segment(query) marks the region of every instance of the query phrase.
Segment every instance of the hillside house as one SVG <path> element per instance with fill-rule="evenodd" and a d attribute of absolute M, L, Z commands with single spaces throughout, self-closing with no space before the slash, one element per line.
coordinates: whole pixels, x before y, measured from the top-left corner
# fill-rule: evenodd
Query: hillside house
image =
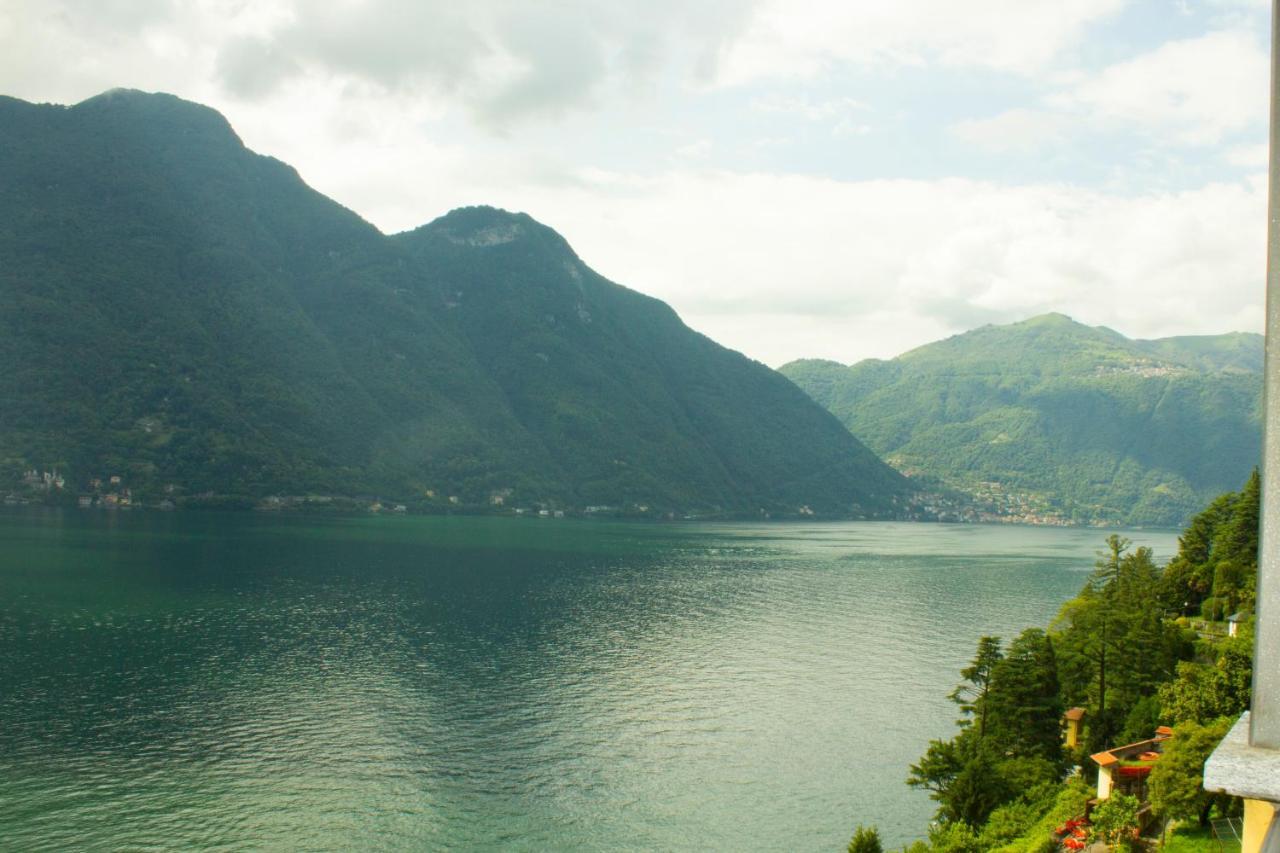
<path fill-rule="evenodd" d="M 1153 738 L 1093 754 L 1090 758 L 1098 765 L 1097 802 L 1108 799 L 1113 792 L 1131 795 L 1146 803 L 1147 799 L 1147 779 L 1163 751 L 1163 745 L 1172 735 L 1172 729 L 1166 726 L 1157 727 Z"/>
<path fill-rule="evenodd" d="M 1074 749 L 1080 744 L 1083 720 L 1087 710 L 1081 707 L 1074 707 L 1065 712 L 1064 717 L 1065 726 L 1064 739 L 1064 745 L 1069 749 Z"/>

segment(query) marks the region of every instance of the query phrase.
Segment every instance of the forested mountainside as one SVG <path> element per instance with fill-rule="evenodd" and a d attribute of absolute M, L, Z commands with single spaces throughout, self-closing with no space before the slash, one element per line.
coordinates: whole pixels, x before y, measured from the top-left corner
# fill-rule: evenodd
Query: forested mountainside
<path fill-rule="evenodd" d="M 1043 518 L 1089 523 L 1173 526 L 1183 524 L 1196 509 L 1242 480 L 1261 459 L 1262 336 L 1248 333 L 1133 341 L 1107 328 L 1085 326 L 1057 313 L 1003 326 L 987 326 L 915 349 L 892 360 L 866 360 L 850 367 L 827 361 L 799 360 L 780 370 L 843 421 L 850 431 L 901 471 L 933 479 L 936 485 L 1004 509 L 1019 508 Z"/>
<path fill-rule="evenodd" d="M 305 184 L 290 166 L 246 149 L 221 114 L 171 96 L 116 90 L 67 108 L 0 97 L 0 379 L 0 486 L 32 485 L 70 495 L 117 486 L 136 500 L 242 501 L 283 494 L 378 495 L 419 505 L 606 506 L 644 512 L 807 513 L 857 517 L 890 513 L 907 483 L 783 376 L 692 331 L 663 303 L 609 282 L 587 267 L 560 236 L 526 216 L 487 208 L 461 209 L 413 232 L 389 237 Z"/>

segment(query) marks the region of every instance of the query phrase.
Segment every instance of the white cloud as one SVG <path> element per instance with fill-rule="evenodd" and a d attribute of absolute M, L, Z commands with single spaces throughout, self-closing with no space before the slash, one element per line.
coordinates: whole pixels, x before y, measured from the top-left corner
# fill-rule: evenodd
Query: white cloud
<path fill-rule="evenodd" d="M 808 121 L 822 121 L 834 119 L 847 119 L 848 115 L 865 111 L 869 108 L 865 103 L 850 97 L 829 98 L 818 100 L 804 95 L 798 96 L 784 96 L 773 94 L 753 99 L 751 103 L 752 109 L 764 113 L 775 113 L 803 118 Z"/>
<path fill-rule="evenodd" d="M 1071 130 L 1072 121 L 1065 115 L 1045 110 L 1012 109 L 989 118 L 963 120 L 952 125 L 948 130 L 952 135 L 964 142 L 979 148 L 998 153 L 1035 151 L 1050 146 L 1066 142 Z"/>
<path fill-rule="evenodd" d="M 223 82 L 239 95 L 262 95 L 259 82 L 289 68 L 295 73 L 354 80 L 390 91 L 418 90 L 453 96 L 480 123 L 499 131 L 532 118 L 553 118 L 594 105 L 609 92 L 641 93 L 660 72 L 675 66 L 691 78 L 709 71 L 721 41 L 730 37 L 750 10 L 750 4 L 728 0 L 694 4 L 663 0 L 642 4 L 577 0 L 534 6 L 512 0 L 460 4 L 447 0 L 406 3 L 401 0 L 365 0 L 337 5 L 326 0 L 288 0 L 293 14 L 250 50 L 233 42 L 222 49 Z M 268 49 L 279 59 L 264 62 Z M 239 85 L 248 78 L 254 86 Z"/>
<path fill-rule="evenodd" d="M 688 82 L 795 78 L 843 64 L 878 65 L 881 83 L 908 64 L 1011 72 L 1060 95 L 1032 108 L 992 98 L 991 118 L 952 123 L 954 137 L 998 151 L 1045 147 L 1074 127 L 1127 127 L 1146 134 L 1150 155 L 1226 139 L 1204 155 L 1254 170 L 1263 151 L 1253 133 L 1265 102 L 1265 57 L 1252 37 L 1232 30 L 1176 42 L 1103 70 L 1061 70 L 1084 35 L 1119 8 L 1122 0 L 980 0 L 970 3 L 816 3 L 800 13 L 778 1 L 658 4 L 571 0 L 545 8 L 541 29 L 523 26 L 515 0 L 475 3 L 289 0 L 115 3 L 120 9 L 74 0 L 0 4 L 0 91 L 36 100 L 75 101 L 116 85 L 172 91 L 222 109 L 249 146 L 292 163 L 313 185 L 390 231 L 414 227 L 458 205 L 488 203 L 526 211 L 556 228 L 604 275 L 669 301 L 694 327 L 771 364 L 802 356 L 887 356 L 963 328 L 1054 310 L 1141 336 L 1261 327 L 1264 195 L 1261 184 L 1215 184 L 1182 193 L 1115 194 L 1066 185 L 1007 186 L 963 179 L 843 181 L 815 176 L 734 173 L 721 166 L 733 147 L 712 122 L 688 126 L 707 93 Z M 751 103 L 764 127 L 760 137 L 731 139 L 741 149 L 772 150 L 798 119 L 827 123 L 834 133 L 867 133 L 872 115 L 877 128 L 859 148 L 930 141 L 894 137 L 896 116 L 873 114 L 831 76 L 798 96 L 713 92 L 708 103 L 736 121 L 726 104 Z M 644 122 L 665 140 L 691 144 L 635 164 L 628 142 L 641 125 L 633 105 L 648 98 Z M 475 132 L 459 114 L 492 128 L 520 127 L 509 139 Z M 593 107 L 602 107 L 619 125 L 588 124 Z M 533 119 L 574 114 L 558 125 Z"/>
<path fill-rule="evenodd" d="M 1152 51 L 1082 78 L 1075 87 L 1052 98 L 1050 102 L 1065 112 L 1082 112 L 1096 119 L 1138 127 L 1154 134 L 1168 134 L 1183 144 L 1212 145 L 1237 132 L 1253 129 L 1266 121 L 1269 63 L 1267 53 L 1248 32 L 1220 31 L 1196 38 L 1169 42 Z"/>
<path fill-rule="evenodd" d="M 1150 51 L 1097 70 L 1072 69 L 1045 76 L 1051 91 L 1033 108 L 1011 108 L 990 117 L 963 119 L 947 128 L 951 136 L 978 149 L 996 153 L 1022 153 L 1062 147 L 1092 136 L 1137 134 L 1142 145 L 1127 144 L 1135 162 L 1172 156 L 1175 149 L 1220 147 L 1225 142 L 1264 135 L 1268 102 L 1269 58 L 1255 37 L 1246 30 L 1212 31 L 1199 37 L 1167 42 Z M 1250 167 L 1257 164 L 1257 146 L 1237 145 L 1222 152 L 1221 160 L 1232 165 Z"/>
<path fill-rule="evenodd" d="M 1269 162 L 1269 146 L 1266 142 L 1260 144 L 1233 146 L 1225 151 L 1224 158 L 1232 165 L 1244 168 L 1259 170 L 1266 170 Z"/>
<path fill-rule="evenodd" d="M 693 160 L 705 160 L 711 153 L 714 146 L 710 139 L 700 139 L 676 149 L 676 155 L 681 158 Z"/>
<path fill-rule="evenodd" d="M 1111 16 L 1125 5 L 1125 0 L 975 0 L 964 4 L 946 0 L 852 3 L 835 0 L 798 6 L 785 0 L 769 0 L 762 5 L 743 36 L 727 46 L 721 61 L 719 80 L 722 84 L 738 84 L 769 77 L 811 77 L 841 62 L 862 65 L 922 65 L 927 63 L 953 67 L 974 67 L 1028 74 L 1048 67 L 1060 53 L 1075 44 L 1089 25 Z"/>
<path fill-rule="evenodd" d="M 1192 191 L 1128 197 L 1063 185 L 1007 186 L 968 180 L 843 182 L 821 178 L 684 169 L 652 177 L 581 170 L 575 183 L 551 187 L 506 179 L 459 181 L 459 175 L 474 174 L 465 151 L 446 167 L 416 171 L 413 185 L 406 185 L 401 164 L 376 165 L 349 182 L 365 194 L 356 206 L 390 229 L 415 225 L 455 204 L 485 202 L 528 212 L 560 231 L 589 263 L 606 277 L 670 302 L 693 327 L 770 365 L 808 355 L 850 362 L 866 356 L 890 357 L 918 344 L 986 322 L 1008 322 L 1055 310 L 1138 337 L 1262 329 L 1265 183 L 1211 185 Z M 412 197 L 437 200 L 442 207 L 400 222 Z M 339 200 L 355 203 L 336 187 Z"/>
<path fill-rule="evenodd" d="M 74 102 L 114 86 L 162 89 L 200 100 L 265 99 L 300 79 L 335 87 L 438 99 L 446 95 L 481 124 L 500 130 L 531 118 L 554 117 L 595 104 L 606 93 L 643 94 L 651 82 L 674 68 L 688 81 L 711 74 L 722 43 L 732 38 L 751 12 L 752 2 L 717 0 L 692 4 L 669 0 L 637 4 L 620 0 L 572 0 L 533 7 L 517 0 L 458 3 L 447 0 L 263 0 L 251 4 L 236 0 L 145 0 L 141 2 L 51 0 L 0 4 L 0 82 L 7 93 Z"/>

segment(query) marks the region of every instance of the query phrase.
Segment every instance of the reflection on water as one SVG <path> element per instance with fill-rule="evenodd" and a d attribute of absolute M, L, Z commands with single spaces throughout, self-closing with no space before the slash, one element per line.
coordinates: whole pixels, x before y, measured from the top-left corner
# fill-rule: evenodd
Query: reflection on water
<path fill-rule="evenodd" d="M 979 636 L 1043 624 L 1081 584 L 1103 535 L 1095 531 L 869 523 L 855 524 L 666 526 L 499 519 L 358 519 L 321 521 L 240 515 L 0 514 L 0 829 L 15 850 L 42 847 L 385 849 L 437 847 L 739 849 L 830 849 L 843 847 L 856 822 L 876 822 L 893 844 L 922 832 L 932 810 L 927 797 L 904 787 L 906 769 L 931 738 L 948 733 L 956 710 L 944 699 Z M 1130 534 L 1166 558 L 1176 546 L 1173 534 Z"/>

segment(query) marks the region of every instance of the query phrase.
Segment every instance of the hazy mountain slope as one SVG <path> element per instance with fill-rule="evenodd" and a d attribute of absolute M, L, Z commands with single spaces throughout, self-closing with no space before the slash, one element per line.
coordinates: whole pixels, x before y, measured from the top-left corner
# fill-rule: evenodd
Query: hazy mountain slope
<path fill-rule="evenodd" d="M 27 467 L 61 467 L 77 488 L 90 477 L 118 473 L 146 492 L 174 482 L 185 493 L 255 494 L 308 491 L 421 497 L 428 490 L 482 504 L 493 491 L 512 490 L 512 499 L 565 504 L 643 502 L 671 508 L 794 511 L 803 503 L 831 513 L 885 509 L 903 481 L 783 378 L 691 332 L 662 304 L 608 283 L 580 265 L 562 239 L 528 219 L 489 211 L 463 211 L 412 234 L 390 238 L 305 185 L 291 167 L 248 151 L 217 112 L 172 97 L 117 90 L 68 108 L 0 99 L 0 361 L 0 474 L 11 479 Z M 538 239 L 477 247 L 448 237 L 447 230 L 475 216 L 522 222 Z M 565 300 L 577 291 L 590 324 Z"/>
<path fill-rule="evenodd" d="M 4 232 L 0 237 L 3 357 L 13 367 L 0 379 L 3 455 L 29 457 L 31 464 L 62 463 L 84 473 L 128 466 L 134 481 L 162 475 L 193 489 L 252 493 L 288 484 L 296 489 L 369 490 L 399 482 L 408 463 L 424 476 L 438 475 L 419 444 L 452 456 L 471 434 L 495 433 L 519 445 L 522 432 L 461 341 L 402 294 L 411 292 L 412 272 L 402 254 L 371 226 L 308 188 L 288 166 L 245 150 L 219 114 L 175 98 L 117 91 L 66 109 L 5 102 L 0 123 L 9 157 L 0 157 Z"/>
<path fill-rule="evenodd" d="M 688 329 L 666 304 L 606 281 L 583 264 L 560 236 L 526 216 L 470 207 L 397 238 L 433 276 L 450 312 L 487 372 L 502 386 L 514 414 L 577 486 L 580 500 L 593 504 L 635 499 L 671 484 L 673 501 L 714 494 L 716 504 L 736 505 L 745 500 L 763 505 L 779 499 L 795 504 L 851 505 L 861 500 L 855 490 L 834 483 L 858 484 L 882 494 L 901 489 L 901 481 L 860 444 L 848 447 L 842 426 L 775 372 Z"/>
<path fill-rule="evenodd" d="M 1263 369 L 1265 340 L 1262 334 L 1235 332 L 1220 335 L 1204 336 L 1178 336 L 1161 339 L 1131 341 L 1134 345 L 1157 358 L 1208 371 L 1236 371 L 1261 373 Z"/>
<path fill-rule="evenodd" d="M 988 326 L 919 348 L 890 361 L 869 360 L 850 367 L 822 361 L 796 361 L 780 369 L 837 416 L 868 445 L 903 470 L 925 473 L 971 493 L 984 481 L 1043 496 L 1077 520 L 1173 525 L 1245 477 L 1260 460 L 1260 336 L 1243 334 L 1133 342 L 1108 329 L 1083 326 L 1061 315 L 1047 315 L 1007 326 Z"/>

